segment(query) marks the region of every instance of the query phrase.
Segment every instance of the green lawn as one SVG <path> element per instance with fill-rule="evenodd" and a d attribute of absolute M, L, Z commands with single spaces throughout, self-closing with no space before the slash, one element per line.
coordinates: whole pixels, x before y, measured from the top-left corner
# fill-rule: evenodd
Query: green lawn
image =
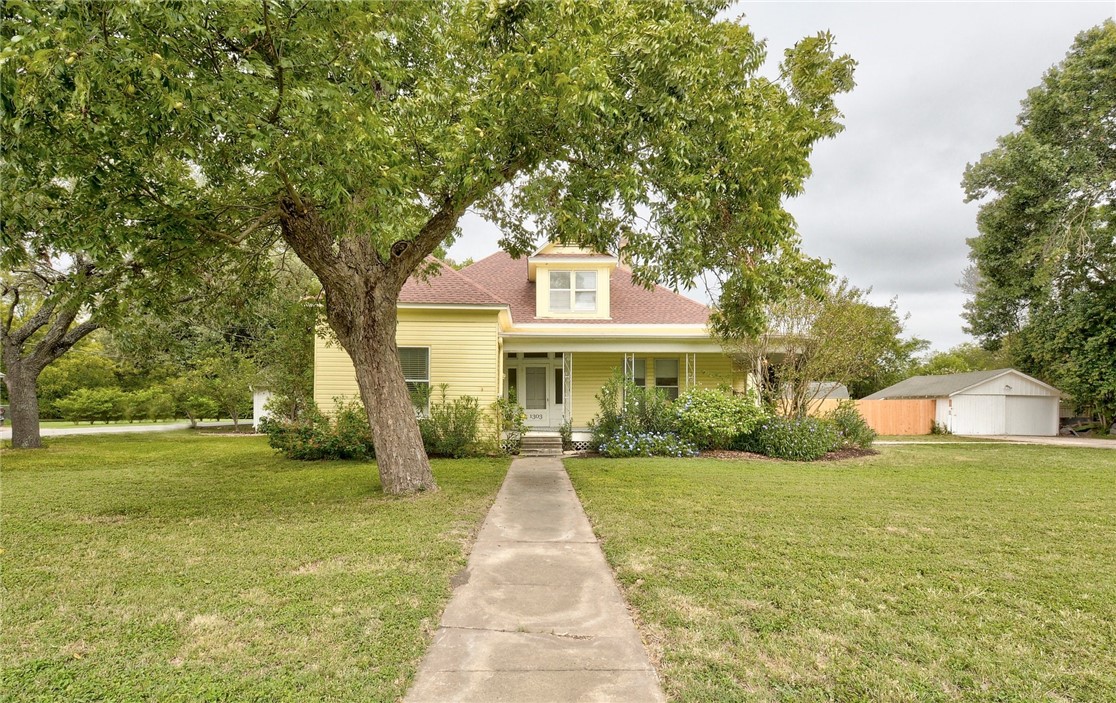
<path fill-rule="evenodd" d="M 990 444 L 881 447 L 878 457 L 814 464 L 702 459 L 566 460 L 570 475 L 634 610 L 671 699 L 675 701 L 1116 701 L 1116 453 L 1107 450 Z"/>
<path fill-rule="evenodd" d="M 126 435 L 52 439 L 47 450 L 2 453 L 3 645 L 0 649 L 0 699 L 7 701 L 277 701 L 281 700 L 390 701 L 402 696 L 450 594 L 449 578 L 464 566 L 467 548 L 505 473 L 507 460 L 435 461 L 440 493 L 403 499 L 382 496 L 372 464 L 294 462 L 277 458 L 262 438 L 207 437 L 175 432 L 156 435 Z"/>

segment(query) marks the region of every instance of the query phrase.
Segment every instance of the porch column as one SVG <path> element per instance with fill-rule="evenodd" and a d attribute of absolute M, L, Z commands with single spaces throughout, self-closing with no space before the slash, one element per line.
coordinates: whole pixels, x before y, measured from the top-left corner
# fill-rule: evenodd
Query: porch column
<path fill-rule="evenodd" d="M 696 357 L 696 353 L 687 353 L 685 356 L 685 368 L 686 390 L 696 387 L 697 383 Z"/>
<path fill-rule="evenodd" d="M 572 424 L 573 378 L 573 352 L 562 352 L 563 374 L 563 393 L 564 405 L 563 412 L 564 422 Z"/>

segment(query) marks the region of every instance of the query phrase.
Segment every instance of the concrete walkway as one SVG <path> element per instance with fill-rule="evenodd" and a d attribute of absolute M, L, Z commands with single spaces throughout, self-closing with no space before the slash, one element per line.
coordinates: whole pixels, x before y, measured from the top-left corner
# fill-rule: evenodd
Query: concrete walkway
<path fill-rule="evenodd" d="M 652 702 L 665 700 L 654 671 L 585 514 L 559 459 L 553 458 L 515 459 L 479 534 L 466 569 L 455 581 L 456 590 L 442 617 L 441 625 L 405 700 L 410 703 L 453 701 L 507 702 L 624 701 Z"/>
<path fill-rule="evenodd" d="M 55 436 L 98 434 L 113 434 L 162 432 L 186 429 L 190 427 L 189 421 L 152 424 L 108 424 L 80 425 L 57 427 L 44 427 L 40 429 L 40 435 L 44 437 Z M 232 427 L 231 421 L 221 421 L 217 422 L 199 422 L 197 427 Z M 6 423 L 5 427 L 0 428 L 0 440 L 11 438 L 11 426 Z M 251 425 L 251 419 L 241 423 Z"/>
<path fill-rule="evenodd" d="M 1053 446 L 1077 447 L 1107 449 L 1116 449 L 1116 440 L 1087 437 L 1057 436 L 1030 436 L 1008 435 L 991 435 L 986 438 L 1007 442 L 1029 444 L 1037 444 Z"/>

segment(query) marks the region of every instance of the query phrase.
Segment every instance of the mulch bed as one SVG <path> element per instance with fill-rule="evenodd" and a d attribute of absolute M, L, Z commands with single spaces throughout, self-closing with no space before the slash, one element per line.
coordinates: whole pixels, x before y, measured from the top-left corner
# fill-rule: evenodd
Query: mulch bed
<path fill-rule="evenodd" d="M 731 460 L 783 461 L 760 454 L 745 451 L 723 450 L 707 450 L 700 453 L 701 458 L 710 458 Z M 849 448 L 828 453 L 817 461 L 838 461 L 876 455 L 880 452 L 872 449 Z"/>

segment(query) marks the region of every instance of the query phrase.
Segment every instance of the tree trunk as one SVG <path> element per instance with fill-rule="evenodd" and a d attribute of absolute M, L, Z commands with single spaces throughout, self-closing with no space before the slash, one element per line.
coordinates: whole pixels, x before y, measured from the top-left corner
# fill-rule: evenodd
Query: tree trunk
<path fill-rule="evenodd" d="M 420 433 L 411 396 L 405 382 L 395 342 L 397 317 L 395 300 L 381 300 L 379 304 L 369 300 L 356 319 L 360 321 L 347 338 L 339 338 L 353 361 L 361 397 L 370 422 L 382 489 L 390 495 L 437 489 Z"/>
<path fill-rule="evenodd" d="M 447 199 L 412 239 L 395 241 L 386 255 L 377 250 L 372 238 L 365 236 L 344 236 L 314 208 L 293 195 L 282 199 L 280 223 L 283 237 L 323 285 L 327 320 L 353 362 L 360 393 L 371 427 L 382 489 L 385 493 L 396 494 L 437 490 L 422 440 L 411 397 L 406 385 L 395 342 L 398 296 L 406 280 L 451 232 L 470 202 Z M 511 169 L 507 180 L 516 173 Z"/>
<path fill-rule="evenodd" d="M 12 430 L 12 447 L 17 448 L 41 448 L 39 405 L 37 395 L 37 382 L 38 370 L 31 368 L 28 363 L 5 363 L 7 374 L 4 380 L 7 386 L 10 405 L 9 412 Z"/>

